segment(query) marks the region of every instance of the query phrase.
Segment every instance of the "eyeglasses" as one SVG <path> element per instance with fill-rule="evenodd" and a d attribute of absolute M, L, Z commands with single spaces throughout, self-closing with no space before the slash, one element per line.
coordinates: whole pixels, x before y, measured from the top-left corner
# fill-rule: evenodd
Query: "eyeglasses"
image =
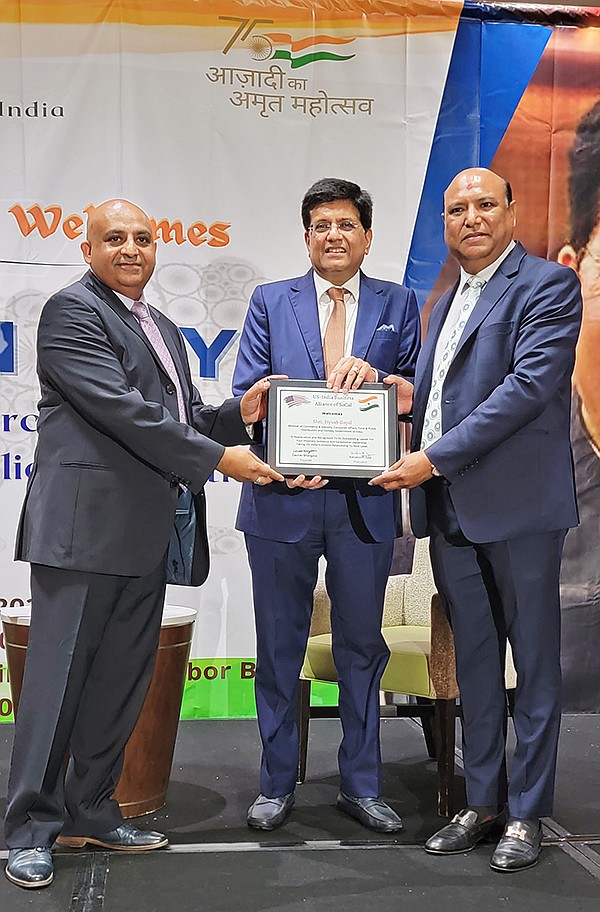
<path fill-rule="evenodd" d="M 328 234 L 334 225 L 341 233 L 350 234 L 358 230 L 360 226 L 356 223 L 348 219 L 344 219 L 339 222 L 328 222 L 322 221 L 308 227 L 308 231 L 320 235 Z"/>

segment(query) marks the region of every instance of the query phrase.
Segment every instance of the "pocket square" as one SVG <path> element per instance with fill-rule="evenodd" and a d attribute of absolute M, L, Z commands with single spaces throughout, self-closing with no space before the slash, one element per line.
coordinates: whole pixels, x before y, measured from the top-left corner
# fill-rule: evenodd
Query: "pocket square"
<path fill-rule="evenodd" d="M 395 328 L 393 324 L 382 324 L 377 328 L 376 332 L 395 332 Z"/>

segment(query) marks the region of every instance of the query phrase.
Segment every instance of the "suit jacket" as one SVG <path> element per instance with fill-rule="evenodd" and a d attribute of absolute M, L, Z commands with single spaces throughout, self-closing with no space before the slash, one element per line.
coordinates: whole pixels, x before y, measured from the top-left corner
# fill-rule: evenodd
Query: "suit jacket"
<path fill-rule="evenodd" d="M 155 570 L 167 550 L 181 481 L 195 494 L 197 530 L 192 583 L 201 584 L 209 571 L 203 486 L 222 457 L 224 446 L 249 442 L 240 414 L 239 400 L 228 400 L 218 408 L 204 405 L 192 382 L 182 337 L 176 326 L 156 309 L 150 308 L 173 358 L 186 400 L 189 424 L 178 421 L 176 389 L 135 317 L 109 288 L 89 271 L 82 279 L 52 296 L 43 307 L 38 330 L 37 363 L 41 392 L 39 407 L 38 444 L 17 534 L 16 559 L 74 570 L 138 577 Z"/>
<path fill-rule="evenodd" d="M 285 374 L 294 379 L 325 379 L 322 343 L 315 286 L 311 270 L 301 277 L 258 286 L 253 293 L 242 334 L 233 380 L 234 394 L 241 394 L 258 379 L 271 374 Z M 361 273 L 358 309 L 352 351 L 353 355 L 366 360 L 383 375 L 398 373 L 409 379 L 413 378 L 420 337 L 419 311 L 414 293 L 397 284 L 367 277 Z M 237 529 L 270 540 L 289 542 L 298 541 L 307 532 L 312 516 L 311 491 L 290 489 L 283 483 L 275 483 L 264 487 L 244 483 L 237 520 Z M 397 497 L 376 487 L 369 487 L 366 481 L 349 485 L 368 531 L 376 541 L 391 540 L 399 533 L 399 514 Z M 264 456 L 263 444 L 256 446 L 257 455 Z"/>
<path fill-rule="evenodd" d="M 581 316 L 581 296 L 578 278 L 572 269 L 529 255 L 518 243 L 484 288 L 470 316 L 446 376 L 442 392 L 442 437 L 426 450 L 431 461 L 450 482 L 449 493 L 463 533 L 473 542 L 498 541 L 523 535 L 572 527 L 578 520 L 569 432 L 572 369 Z M 432 312 L 416 371 L 412 449 L 419 449 L 426 405 L 430 388 L 435 345 L 457 286 L 442 296 Z M 412 527 L 418 536 L 427 535 L 427 518 L 424 489 L 418 488 L 411 492 Z"/>

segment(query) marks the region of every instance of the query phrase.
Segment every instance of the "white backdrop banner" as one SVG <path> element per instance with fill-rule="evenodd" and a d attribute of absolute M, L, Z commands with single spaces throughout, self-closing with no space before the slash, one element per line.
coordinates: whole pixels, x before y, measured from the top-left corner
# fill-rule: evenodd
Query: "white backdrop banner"
<path fill-rule="evenodd" d="M 183 329 L 196 383 L 206 401 L 217 402 L 229 395 L 238 337 L 251 292 L 257 283 L 301 274 L 308 268 L 299 205 L 305 190 L 318 178 L 332 175 L 354 180 L 370 191 L 374 199 L 374 243 L 365 271 L 386 279 L 402 281 L 462 3 L 353 0 L 272 2 L 165 0 L 78 0 L 23 2 L 0 7 L 0 131 L 2 142 L 0 203 L 0 606 L 19 606 L 29 601 L 28 566 L 12 562 L 14 534 L 35 445 L 36 414 L 35 335 L 40 309 L 49 294 L 84 273 L 79 247 L 89 209 L 106 199 L 123 196 L 139 204 L 153 218 L 158 242 L 158 265 L 147 296 Z M 183 711 L 188 717 L 253 714 L 252 682 L 254 643 L 250 582 L 242 536 L 233 529 L 240 485 L 216 474 L 207 487 L 212 564 L 211 575 L 202 589 L 170 589 L 167 602 L 199 609 Z M 0 717 L 10 718 L 11 709 L 4 652 L 0 651 Z"/>

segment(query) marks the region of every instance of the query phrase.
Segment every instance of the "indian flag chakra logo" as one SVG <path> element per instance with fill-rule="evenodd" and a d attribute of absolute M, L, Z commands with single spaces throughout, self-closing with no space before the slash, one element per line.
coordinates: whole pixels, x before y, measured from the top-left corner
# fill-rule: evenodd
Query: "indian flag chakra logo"
<path fill-rule="evenodd" d="M 359 411 L 363 412 L 368 411 L 374 408 L 378 408 L 379 404 L 378 397 L 373 395 L 363 398 L 359 399 Z"/>
<path fill-rule="evenodd" d="M 352 59 L 356 54 L 343 52 L 356 40 L 352 37 L 343 38 L 326 35 L 315 35 L 294 41 L 288 33 L 266 33 L 262 35 L 253 35 L 249 42 L 252 57 L 256 60 L 288 60 L 293 70 L 318 61 L 330 61 L 339 62 Z"/>

